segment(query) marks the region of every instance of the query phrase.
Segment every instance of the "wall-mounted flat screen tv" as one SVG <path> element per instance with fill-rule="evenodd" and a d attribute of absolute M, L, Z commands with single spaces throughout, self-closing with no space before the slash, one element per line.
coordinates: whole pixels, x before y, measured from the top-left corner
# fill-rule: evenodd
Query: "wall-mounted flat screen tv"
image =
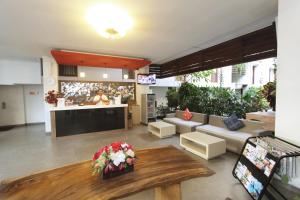
<path fill-rule="evenodd" d="M 156 84 L 156 74 L 138 74 L 137 77 L 137 82 L 138 84 L 149 85 Z"/>

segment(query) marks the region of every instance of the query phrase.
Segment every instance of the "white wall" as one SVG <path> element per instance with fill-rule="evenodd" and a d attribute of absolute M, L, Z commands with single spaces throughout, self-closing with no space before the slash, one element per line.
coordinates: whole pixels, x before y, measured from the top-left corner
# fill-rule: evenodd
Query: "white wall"
<path fill-rule="evenodd" d="M 24 105 L 23 90 L 23 86 L 17 85 L 19 86 L 0 86 L 0 126 L 15 125 L 20 125 L 25 124 L 25 116 Z M 4 109 L 3 110 L 2 105 L 3 101 L 6 105 L 6 108 Z"/>
<path fill-rule="evenodd" d="M 278 21 L 278 30 L 277 34 L 278 40 L 278 58 L 277 81 L 277 89 L 276 93 L 277 97 L 276 114 L 276 135 L 300 146 L 300 125 L 299 121 L 300 107 L 300 72 L 299 63 L 300 53 L 299 49 L 300 41 L 300 29 L 299 25 L 300 21 L 300 0 L 279 0 Z M 300 176 L 297 179 L 293 180 L 293 184 L 300 187 Z M 300 173 L 300 169 L 298 168 L 298 176 Z M 298 166 L 300 165 L 300 160 Z"/>
<path fill-rule="evenodd" d="M 44 118 L 44 97 L 43 86 L 41 85 L 26 85 L 23 87 L 24 91 L 24 99 L 25 115 L 26 123 L 42 123 L 45 121 Z"/>
<path fill-rule="evenodd" d="M 0 85 L 24 84 L 41 84 L 41 71 L 40 62 L 38 61 L 18 60 L 0 60 Z"/>

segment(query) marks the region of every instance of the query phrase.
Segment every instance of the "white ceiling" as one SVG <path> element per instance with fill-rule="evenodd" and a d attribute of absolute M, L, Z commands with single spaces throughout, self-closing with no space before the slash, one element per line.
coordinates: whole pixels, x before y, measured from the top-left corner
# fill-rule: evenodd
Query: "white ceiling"
<path fill-rule="evenodd" d="M 278 0 L 130 0 L 43 0 L 0 0 L 0 58 L 27 58 L 32 59 L 47 55 L 52 48 L 58 48 L 99 53 L 147 58 L 156 63 L 160 63 L 235 37 L 271 24 L 277 14 Z M 117 40 L 108 40 L 101 37 L 88 24 L 85 20 L 85 12 L 88 7 L 98 2 L 110 2 L 127 10 L 133 18 L 134 26 L 125 37 Z"/>

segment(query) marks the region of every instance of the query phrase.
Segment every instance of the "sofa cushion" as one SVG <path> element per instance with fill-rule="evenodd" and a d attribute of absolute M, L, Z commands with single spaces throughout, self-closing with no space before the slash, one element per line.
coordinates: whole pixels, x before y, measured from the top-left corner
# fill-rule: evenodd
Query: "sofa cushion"
<path fill-rule="evenodd" d="M 225 139 L 229 139 L 238 140 L 242 142 L 246 141 L 248 138 L 254 136 L 250 133 L 249 133 L 238 131 L 231 131 L 227 129 L 226 128 L 209 125 L 204 125 L 196 128 L 196 130 L 202 132 L 200 131 L 211 133 L 216 136 Z"/>
<path fill-rule="evenodd" d="M 187 121 L 190 121 L 193 116 L 191 112 L 190 112 L 188 108 L 186 108 L 183 115 L 183 119 Z"/>
<path fill-rule="evenodd" d="M 241 151 L 245 142 L 248 138 L 254 136 L 250 133 L 248 133 L 240 131 L 230 131 L 226 128 L 219 127 L 210 125 L 202 125 L 204 126 L 200 126 L 196 127 L 196 131 L 203 132 L 201 133 L 206 133 L 213 136 L 221 138 L 226 140 L 226 147 L 228 151 L 234 152 L 239 154 Z"/>
<path fill-rule="evenodd" d="M 190 121 L 186 121 L 182 119 L 178 118 L 174 117 L 176 118 L 164 118 L 165 123 L 166 122 L 170 122 L 169 123 L 178 125 L 183 126 L 194 127 L 202 125 L 202 123 L 198 122 Z"/>
<path fill-rule="evenodd" d="M 244 127 L 245 125 L 242 121 L 238 119 L 238 117 L 234 114 L 230 115 L 232 116 L 226 118 L 223 120 L 225 125 L 226 125 L 227 128 L 231 131 L 235 131 L 240 129 Z"/>

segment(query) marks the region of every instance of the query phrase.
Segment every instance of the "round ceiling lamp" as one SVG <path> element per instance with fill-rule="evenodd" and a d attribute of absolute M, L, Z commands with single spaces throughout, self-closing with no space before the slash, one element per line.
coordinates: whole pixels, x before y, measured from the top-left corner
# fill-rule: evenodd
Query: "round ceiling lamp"
<path fill-rule="evenodd" d="M 90 7 L 87 11 L 86 15 L 86 19 L 90 25 L 92 25 L 99 34 L 105 38 L 111 39 L 115 39 L 120 38 L 125 36 L 128 30 L 132 27 L 133 23 L 133 22 L 129 15 L 124 11 L 118 7 L 115 6 L 110 4 L 97 4 L 97 5 Z"/>

